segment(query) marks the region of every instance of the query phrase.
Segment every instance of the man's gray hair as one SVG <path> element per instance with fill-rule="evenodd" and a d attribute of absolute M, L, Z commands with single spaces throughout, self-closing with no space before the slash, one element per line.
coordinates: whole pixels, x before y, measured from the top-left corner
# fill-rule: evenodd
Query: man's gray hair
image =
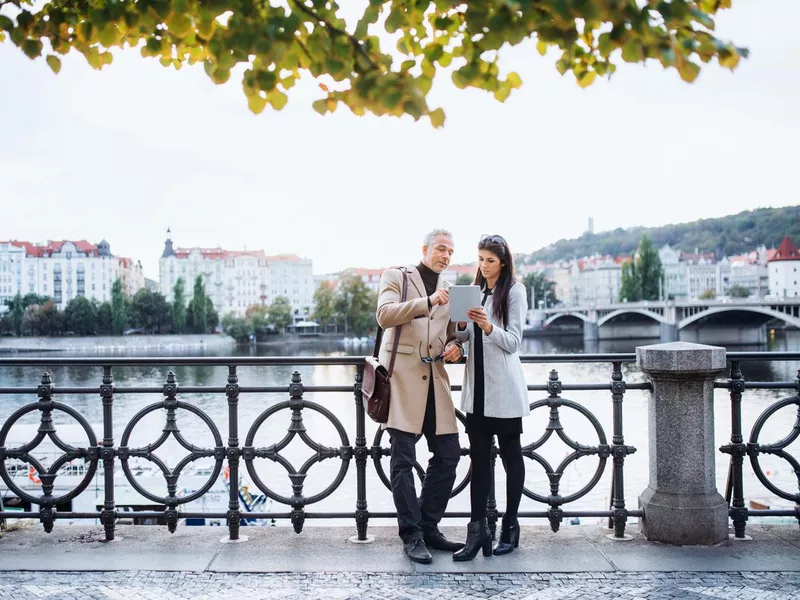
<path fill-rule="evenodd" d="M 447 230 L 443 229 L 434 229 L 425 235 L 424 240 L 423 246 L 430 247 L 434 239 L 439 236 L 444 236 L 449 237 L 452 241 L 453 236 L 451 232 Z"/>

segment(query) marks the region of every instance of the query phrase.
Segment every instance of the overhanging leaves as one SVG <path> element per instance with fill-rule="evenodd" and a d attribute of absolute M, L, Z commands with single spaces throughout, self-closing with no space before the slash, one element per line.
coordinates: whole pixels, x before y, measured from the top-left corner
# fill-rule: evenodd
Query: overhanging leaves
<path fill-rule="evenodd" d="M 533 39 L 536 51 L 544 57 L 550 48 L 557 48 L 556 68 L 564 75 L 570 70 L 582 88 L 614 72 L 616 60 L 645 63 L 654 59 L 690 83 L 700 74 L 700 64 L 715 60 L 722 66 L 733 70 L 748 51 L 713 37 L 715 14 L 730 6 L 730 0 L 580 0 L 370 0 L 358 22 L 346 24 L 336 1 L 288 0 L 286 6 L 272 6 L 268 0 L 92 0 L 32 3 L 0 3 L 5 12 L 0 17 L 0 42 L 8 39 L 33 60 L 41 56 L 49 42 L 48 64 L 56 74 L 61 66 L 56 55 L 78 50 L 95 69 L 111 63 L 113 48 L 139 48 L 140 53 L 175 68 L 200 62 L 214 83 L 227 83 L 235 65 L 247 65 L 242 86 L 252 112 L 260 112 L 268 105 L 280 111 L 289 99 L 287 93 L 300 77 L 316 77 L 324 94 L 312 107 L 322 114 L 333 112 L 341 102 L 358 115 L 370 112 L 377 115 L 427 117 L 436 128 L 444 125 L 444 111 L 428 106 L 427 95 L 438 72 L 452 67 L 452 79 L 457 87 L 483 89 L 502 102 L 522 83 L 516 73 L 502 73 L 502 49 Z M 395 48 L 386 32 L 397 38 Z"/>

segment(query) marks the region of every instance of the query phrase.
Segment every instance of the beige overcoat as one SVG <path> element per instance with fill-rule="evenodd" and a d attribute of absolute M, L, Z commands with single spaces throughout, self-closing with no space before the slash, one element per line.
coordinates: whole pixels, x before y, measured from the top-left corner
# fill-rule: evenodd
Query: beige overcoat
<path fill-rule="evenodd" d="M 455 413 L 450 390 L 450 380 L 443 361 L 428 364 L 421 362 L 421 355 L 434 357 L 442 353 L 448 343 L 455 340 L 455 323 L 451 323 L 449 305 L 439 305 L 428 308 L 428 299 L 422 278 L 415 266 L 407 266 L 408 282 L 407 300 L 400 303 L 403 277 L 400 268 L 389 269 L 382 274 L 376 315 L 378 323 L 385 331 L 379 356 L 382 365 L 389 367 L 391 351 L 397 327 L 402 325 L 391 383 L 391 392 L 389 418 L 384 427 L 417 434 L 421 433 L 427 400 L 429 377 L 433 377 L 436 405 L 436 435 L 457 433 Z M 446 286 L 440 275 L 436 289 Z"/>

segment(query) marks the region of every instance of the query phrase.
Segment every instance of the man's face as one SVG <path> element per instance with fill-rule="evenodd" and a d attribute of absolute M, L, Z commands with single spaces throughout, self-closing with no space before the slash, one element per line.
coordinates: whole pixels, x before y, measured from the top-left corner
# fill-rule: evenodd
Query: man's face
<path fill-rule="evenodd" d="M 423 246 L 423 264 L 432 270 L 437 273 L 441 273 L 449 266 L 454 249 L 452 238 L 445 235 L 439 235 L 434 238 L 431 244 L 427 246 Z"/>

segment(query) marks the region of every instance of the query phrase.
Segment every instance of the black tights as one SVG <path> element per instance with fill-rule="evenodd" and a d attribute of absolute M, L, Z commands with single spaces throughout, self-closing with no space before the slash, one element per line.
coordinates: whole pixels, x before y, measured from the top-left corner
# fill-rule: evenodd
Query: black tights
<path fill-rule="evenodd" d="M 469 433 L 470 451 L 472 472 L 471 477 L 470 497 L 471 503 L 471 521 L 486 519 L 486 508 L 488 500 L 491 482 L 491 449 L 492 435 L 483 432 Z M 516 517 L 519 509 L 525 477 L 525 469 L 519 434 L 498 434 L 499 453 L 506 471 L 506 514 L 510 517 Z"/>

